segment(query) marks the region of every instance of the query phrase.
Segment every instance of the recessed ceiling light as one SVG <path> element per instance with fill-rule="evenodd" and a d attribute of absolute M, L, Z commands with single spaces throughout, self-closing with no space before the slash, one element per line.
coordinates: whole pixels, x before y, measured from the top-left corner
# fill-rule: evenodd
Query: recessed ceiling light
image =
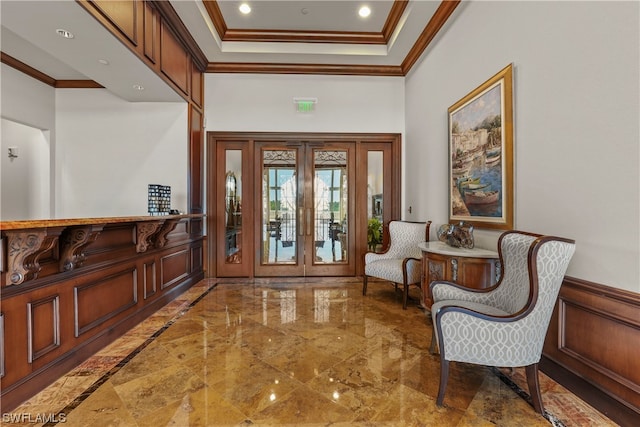
<path fill-rule="evenodd" d="M 136 84 L 132 86 L 134 87 L 133 88 L 140 91 L 144 90 L 144 87 L 142 85 Z"/>
<path fill-rule="evenodd" d="M 362 6 L 359 10 L 359 15 L 364 18 L 369 16 L 371 13 L 371 12 L 370 8 L 366 6 Z"/>
<path fill-rule="evenodd" d="M 246 3 L 244 3 L 239 6 L 240 13 L 247 14 L 251 12 L 251 7 Z"/>
<path fill-rule="evenodd" d="M 70 32 L 70 31 L 63 29 L 57 29 L 56 32 L 59 36 L 69 39 L 73 39 L 74 37 L 73 33 Z"/>
<path fill-rule="evenodd" d="M 309 13 L 309 9 L 307 8 L 302 8 L 301 10 L 301 14 L 306 15 Z"/>
<path fill-rule="evenodd" d="M 96 61 L 103 65 L 109 65 L 109 61 L 105 59 L 98 59 L 98 61 Z"/>

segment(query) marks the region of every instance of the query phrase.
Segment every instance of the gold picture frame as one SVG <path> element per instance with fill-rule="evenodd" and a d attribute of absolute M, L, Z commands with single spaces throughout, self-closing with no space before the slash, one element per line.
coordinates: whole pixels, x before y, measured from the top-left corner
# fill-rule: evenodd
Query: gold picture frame
<path fill-rule="evenodd" d="M 514 224 L 514 200 L 513 117 L 513 65 L 510 64 L 449 108 L 449 222 L 467 222 L 479 228 L 512 229 Z"/>

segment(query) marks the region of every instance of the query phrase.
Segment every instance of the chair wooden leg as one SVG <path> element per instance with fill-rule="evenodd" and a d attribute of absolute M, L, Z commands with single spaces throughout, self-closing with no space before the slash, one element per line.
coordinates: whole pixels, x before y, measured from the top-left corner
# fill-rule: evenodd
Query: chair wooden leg
<path fill-rule="evenodd" d="M 366 295 L 368 280 L 368 276 L 366 275 L 364 275 L 363 284 L 363 289 L 362 294 L 363 292 L 363 296 Z"/>
<path fill-rule="evenodd" d="M 532 400 L 535 411 L 544 416 L 544 409 L 541 396 L 539 384 L 538 371 L 538 364 L 536 363 L 526 366 L 525 368 L 528 386 L 529 390 Z"/>
<path fill-rule="evenodd" d="M 436 403 L 439 407 L 443 406 L 444 396 L 448 380 L 449 366 L 449 362 L 442 357 L 441 358 L 441 371 L 439 389 L 437 398 Z"/>
<path fill-rule="evenodd" d="M 405 283 L 404 285 L 403 294 L 403 309 L 406 310 L 407 308 L 408 293 L 409 289 L 409 285 Z"/>
<path fill-rule="evenodd" d="M 437 344 L 435 328 L 433 329 L 432 330 L 432 334 L 431 341 L 429 349 L 429 353 L 433 355 L 434 354 L 436 354 L 436 350 Z"/>

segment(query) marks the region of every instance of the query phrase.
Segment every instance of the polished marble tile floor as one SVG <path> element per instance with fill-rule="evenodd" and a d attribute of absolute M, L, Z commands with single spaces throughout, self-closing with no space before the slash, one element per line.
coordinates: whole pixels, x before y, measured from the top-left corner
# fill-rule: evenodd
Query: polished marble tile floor
<path fill-rule="evenodd" d="M 541 373 L 541 386 L 547 417 L 539 416 L 528 403 L 523 370 L 500 370 L 474 365 L 452 363 L 444 407 L 435 406 L 439 377 L 439 358 L 429 353 L 431 322 L 414 300 L 407 310 L 402 310 L 401 295 L 387 282 L 370 282 L 367 296 L 362 296 L 361 281 L 354 279 L 322 279 L 231 281 L 204 280 L 30 400 L 14 410 L 12 414 L 48 417 L 49 423 L 35 422 L 21 424 L 80 426 L 418 426 L 615 426 L 610 420 Z"/>

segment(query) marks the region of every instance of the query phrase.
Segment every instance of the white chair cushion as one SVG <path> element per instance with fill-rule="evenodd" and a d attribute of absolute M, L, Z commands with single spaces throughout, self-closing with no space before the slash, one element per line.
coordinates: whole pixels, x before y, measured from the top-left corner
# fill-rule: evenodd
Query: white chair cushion
<path fill-rule="evenodd" d="M 403 284 L 402 259 L 382 259 L 377 261 L 371 262 L 365 265 L 365 275 L 379 278 L 393 282 Z M 407 267 L 407 284 L 413 284 L 421 281 L 421 262 L 413 260 L 409 260 Z"/>

